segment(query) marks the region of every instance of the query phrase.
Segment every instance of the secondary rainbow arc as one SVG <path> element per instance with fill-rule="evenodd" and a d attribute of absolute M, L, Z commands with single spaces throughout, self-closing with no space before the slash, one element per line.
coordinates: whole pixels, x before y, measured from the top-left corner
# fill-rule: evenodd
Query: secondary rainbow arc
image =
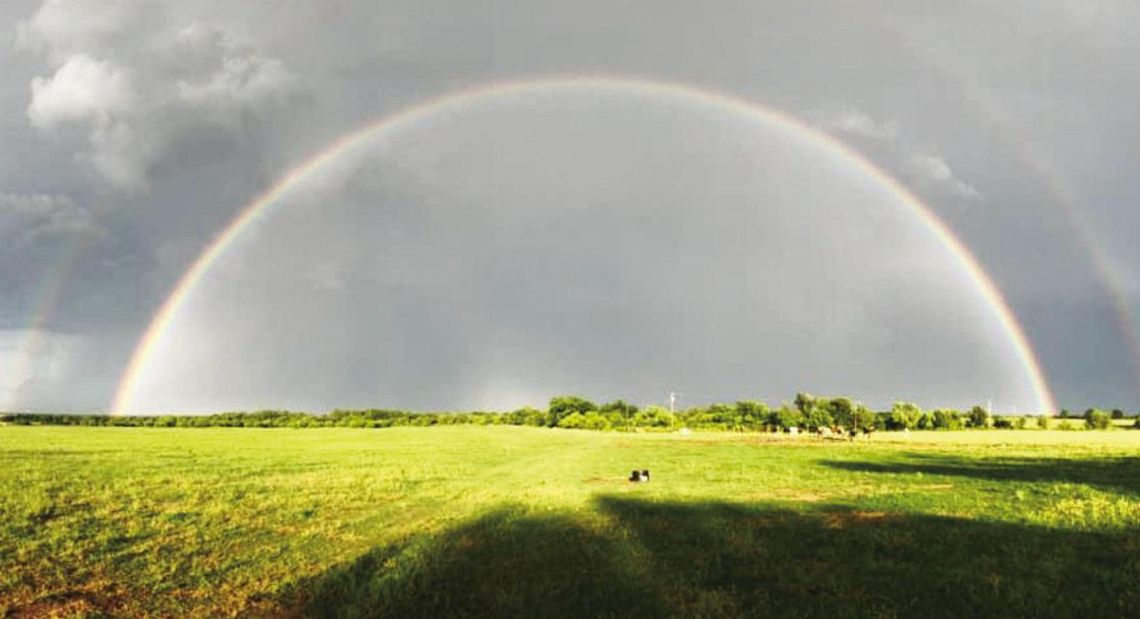
<path fill-rule="evenodd" d="M 156 313 L 136 346 L 117 388 L 111 410 L 113 414 L 130 413 L 142 372 L 167 329 L 198 283 L 243 231 L 267 214 L 275 203 L 313 174 L 323 169 L 346 153 L 385 132 L 487 99 L 566 89 L 610 89 L 718 105 L 724 110 L 789 130 L 877 183 L 914 214 L 958 260 L 995 313 L 1016 352 L 1032 387 L 1040 412 L 1054 413 L 1056 405 L 1041 367 L 1021 326 L 1000 291 L 975 257 L 932 210 L 896 179 L 861 154 L 837 139 L 787 114 L 732 95 L 704 90 L 690 85 L 639 78 L 606 76 L 553 76 L 489 83 L 440 95 L 381 118 L 339 138 L 315 155 L 292 168 L 275 183 L 242 208 L 238 215 L 216 235 L 179 279 Z"/>

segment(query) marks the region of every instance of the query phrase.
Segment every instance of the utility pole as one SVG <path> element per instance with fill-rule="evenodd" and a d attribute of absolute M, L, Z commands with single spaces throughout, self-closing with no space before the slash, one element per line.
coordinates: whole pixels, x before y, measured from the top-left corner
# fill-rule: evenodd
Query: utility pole
<path fill-rule="evenodd" d="M 671 391 L 669 395 L 669 399 L 670 411 L 671 414 L 675 413 L 675 406 L 677 394 L 675 392 Z"/>

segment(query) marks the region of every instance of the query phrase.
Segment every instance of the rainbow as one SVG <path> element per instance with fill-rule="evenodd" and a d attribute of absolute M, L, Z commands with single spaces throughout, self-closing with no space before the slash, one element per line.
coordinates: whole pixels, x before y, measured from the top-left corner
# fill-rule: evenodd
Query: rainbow
<path fill-rule="evenodd" d="M 1140 395 L 1140 315 L 1132 310 L 1121 275 L 1112 265 L 1103 243 L 1098 240 L 1092 226 L 1078 208 L 1073 191 L 1061 182 L 1061 175 L 1057 174 L 1041 155 L 1029 148 L 1021 132 L 999 112 L 1000 107 L 989 90 L 981 85 L 974 74 L 958 69 L 949 59 L 936 53 L 934 48 L 915 38 L 909 30 L 887 21 L 884 25 L 896 36 L 899 43 L 907 48 L 909 53 L 947 81 L 956 85 L 963 94 L 962 99 L 971 103 L 984 118 L 988 126 L 997 129 L 995 133 L 1015 152 L 1019 160 L 1031 170 L 1051 198 L 1049 203 L 1064 221 L 1066 230 L 1076 235 L 1077 245 L 1086 250 L 1099 283 L 1112 304 L 1117 328 L 1129 353 L 1134 384 Z"/>
<path fill-rule="evenodd" d="M 130 413 L 143 369 L 173 320 L 201 279 L 244 231 L 267 214 L 272 206 L 312 175 L 329 167 L 339 158 L 384 133 L 480 102 L 529 94 L 588 89 L 617 91 L 714 106 L 760 123 L 788 131 L 877 183 L 914 214 L 960 262 L 998 318 L 1032 385 L 1039 411 L 1053 413 L 1056 409 L 1055 402 L 1039 363 L 1017 319 L 997 287 L 973 255 L 934 212 L 901 183 L 849 146 L 787 114 L 732 95 L 708 91 L 689 85 L 638 78 L 603 76 L 553 76 L 491 83 L 451 92 L 429 99 L 384 117 L 336 140 L 312 157 L 291 169 L 274 184 L 243 207 L 237 216 L 214 237 L 176 283 L 140 339 L 118 385 L 111 409 L 112 414 Z"/>
<path fill-rule="evenodd" d="M 8 400 L 0 403 L 0 411 L 16 411 L 23 405 L 22 399 L 24 387 L 33 374 L 32 365 L 43 344 L 63 290 L 79 263 L 79 258 L 91 242 L 89 235 L 84 235 L 65 250 L 46 275 L 38 279 L 40 283 L 31 320 L 21 341 L 16 347 L 16 360 L 6 390 L 9 394 Z"/>

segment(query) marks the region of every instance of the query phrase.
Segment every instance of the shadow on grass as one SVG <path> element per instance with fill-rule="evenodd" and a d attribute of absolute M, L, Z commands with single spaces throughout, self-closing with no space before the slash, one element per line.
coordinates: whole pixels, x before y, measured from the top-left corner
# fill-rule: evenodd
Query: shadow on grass
<path fill-rule="evenodd" d="M 844 471 L 901 474 L 921 473 L 932 475 L 956 476 L 1003 482 L 1011 481 L 1082 484 L 1108 491 L 1125 492 L 1140 495 L 1140 457 L 1106 457 L 1093 459 L 1002 457 L 977 459 L 925 454 L 910 454 L 901 460 L 885 462 L 849 461 L 824 461 L 823 465 Z"/>
<path fill-rule="evenodd" d="M 673 503 L 606 497 L 596 503 L 602 519 L 565 514 L 533 513 L 517 507 L 494 512 L 437 536 L 418 539 L 409 544 L 376 549 L 317 578 L 294 585 L 282 601 L 310 617 L 440 617 L 463 616 L 568 617 L 747 616 L 823 617 L 1140 616 L 1140 533 L 1084 533 L 941 517 L 869 513 L 828 508 L 805 512 L 726 503 Z"/>

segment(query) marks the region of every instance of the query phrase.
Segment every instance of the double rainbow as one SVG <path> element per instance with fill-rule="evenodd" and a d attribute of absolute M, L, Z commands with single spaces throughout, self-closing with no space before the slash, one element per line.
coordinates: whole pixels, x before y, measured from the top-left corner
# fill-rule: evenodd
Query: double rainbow
<path fill-rule="evenodd" d="M 435 97 L 385 117 L 341 137 L 313 156 L 290 170 L 274 184 L 243 207 L 238 215 L 216 235 L 180 278 L 155 315 L 137 345 L 119 383 L 112 406 L 112 414 L 124 414 L 133 411 L 133 399 L 143 371 L 157 346 L 201 279 L 249 226 L 267 215 L 280 200 L 311 177 L 355 149 L 386 133 L 478 103 L 541 93 L 554 94 L 563 91 L 593 90 L 635 94 L 673 101 L 699 104 L 789 132 L 878 184 L 909 210 L 955 257 L 968 274 L 1000 322 L 1032 386 L 1039 412 L 1056 411 L 1055 402 L 1039 363 L 1017 319 L 997 287 L 973 255 L 933 211 L 901 183 L 856 151 L 834 138 L 784 113 L 735 96 L 703 90 L 689 85 L 636 78 L 597 76 L 554 76 L 481 85 Z"/>

